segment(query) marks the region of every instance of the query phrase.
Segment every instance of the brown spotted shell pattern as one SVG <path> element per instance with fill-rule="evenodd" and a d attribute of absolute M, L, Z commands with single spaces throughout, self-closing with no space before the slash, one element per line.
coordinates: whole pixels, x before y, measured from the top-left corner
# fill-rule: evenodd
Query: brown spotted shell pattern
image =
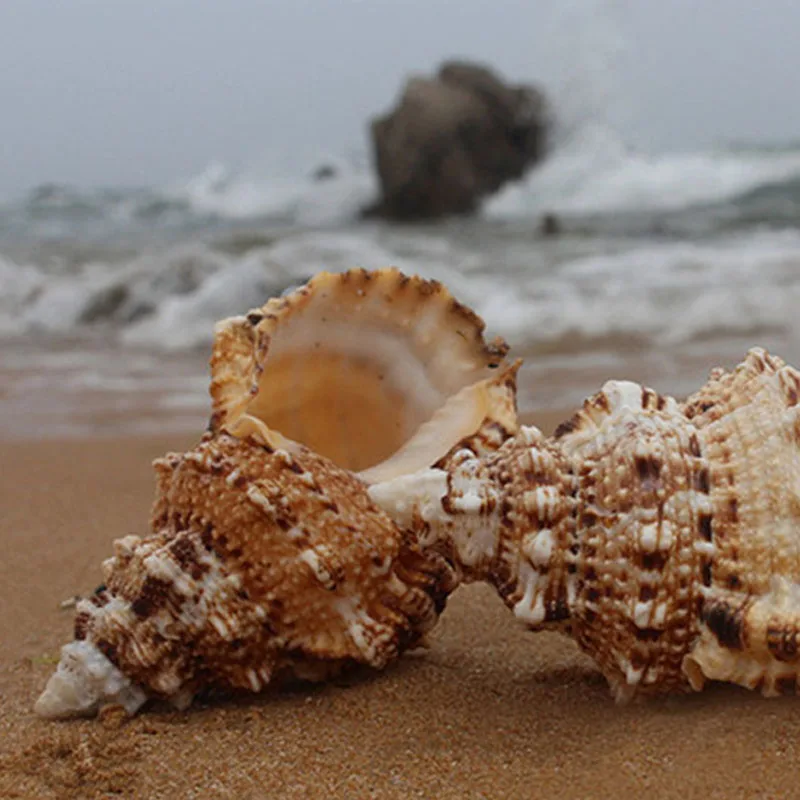
<path fill-rule="evenodd" d="M 155 534 L 143 539 L 131 536 L 116 542 L 114 556 L 104 563 L 105 587 L 77 605 L 74 642 L 65 647 L 61 663 L 36 708 L 45 717 L 94 712 L 100 703 L 117 702 L 134 712 L 148 697 L 163 697 L 184 708 L 197 691 L 214 687 L 258 691 L 279 676 L 321 679 L 355 662 L 381 668 L 434 624 L 446 597 L 449 570 L 444 562 L 422 557 L 413 547 L 404 548 L 394 523 L 371 503 L 361 481 L 309 450 L 293 454 L 223 435 L 207 438 L 190 453 L 169 455 L 156 462 L 158 488 L 152 523 Z"/>

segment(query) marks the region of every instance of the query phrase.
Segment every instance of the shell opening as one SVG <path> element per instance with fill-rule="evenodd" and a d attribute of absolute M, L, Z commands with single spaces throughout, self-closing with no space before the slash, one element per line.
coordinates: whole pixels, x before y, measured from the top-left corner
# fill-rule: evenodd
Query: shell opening
<path fill-rule="evenodd" d="M 223 322 L 217 327 L 212 365 L 213 429 L 223 428 L 238 436 L 252 435 L 273 446 L 289 446 L 298 442 L 352 471 L 365 471 L 396 455 L 457 393 L 496 374 L 493 369 L 501 365 L 508 347 L 502 342 L 486 343 L 483 338 L 484 323 L 437 282 L 406 276 L 395 268 L 372 272 L 356 270 L 340 274 L 321 273 L 287 297 L 272 299 L 261 309 Z M 478 413 L 463 413 L 440 437 L 429 433 L 416 446 L 416 455 L 434 461 L 453 446 L 452 433 L 472 434 Z M 483 403 L 481 392 L 475 392 L 473 402 Z"/>

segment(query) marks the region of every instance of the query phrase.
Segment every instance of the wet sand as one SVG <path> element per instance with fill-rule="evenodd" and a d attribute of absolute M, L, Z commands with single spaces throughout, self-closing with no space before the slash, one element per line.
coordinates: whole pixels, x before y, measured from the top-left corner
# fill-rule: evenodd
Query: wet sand
<path fill-rule="evenodd" d="M 129 721 L 118 717 L 57 723 L 38 720 L 30 711 L 71 631 L 72 611 L 59 610 L 60 600 L 91 591 L 100 580 L 100 566 L 116 537 L 145 530 L 152 493 L 151 459 L 169 449 L 185 449 L 193 439 L 182 435 L 151 438 L 0 443 L 0 798 L 411 798 L 708 798 L 797 797 L 800 702 L 794 698 L 766 700 L 734 687 L 717 686 L 697 695 L 617 707 L 600 677 L 569 641 L 552 634 L 525 634 L 486 587 L 465 587 L 454 595 L 427 651 L 409 655 L 383 673 L 354 675 L 332 684 L 196 705 L 184 713 L 153 706 Z"/>

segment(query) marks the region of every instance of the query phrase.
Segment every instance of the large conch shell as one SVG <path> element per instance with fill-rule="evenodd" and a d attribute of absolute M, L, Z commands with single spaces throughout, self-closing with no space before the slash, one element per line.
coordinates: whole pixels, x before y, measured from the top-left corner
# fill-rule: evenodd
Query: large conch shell
<path fill-rule="evenodd" d="M 772 695 L 796 691 L 800 650 L 800 373 L 764 351 L 754 349 L 731 374 L 715 369 L 708 384 L 683 405 L 632 382 L 610 381 L 548 440 L 536 428 L 523 428 L 494 452 L 481 455 L 467 448 L 457 450 L 443 463 L 372 486 L 369 495 L 414 536 L 425 552 L 442 552 L 466 579 L 489 581 L 520 620 L 532 629 L 553 628 L 569 634 L 594 658 L 620 701 L 642 694 L 701 689 L 707 679 L 728 681 Z"/>
<path fill-rule="evenodd" d="M 396 270 L 357 271 L 337 275 L 324 273 L 286 297 L 269 301 L 262 309 L 218 324 L 212 359 L 213 414 L 209 432 L 195 449 L 156 460 L 157 490 L 149 536 L 120 539 L 103 567 L 105 584 L 77 605 L 74 641 L 64 646 L 60 663 L 35 708 L 45 718 L 92 714 L 105 704 L 119 704 L 132 714 L 151 696 L 186 708 L 196 693 L 212 687 L 258 691 L 282 676 L 319 680 L 355 663 L 380 668 L 420 640 L 436 621 L 459 577 L 446 560 L 436 552 L 426 553 L 368 498 L 368 480 L 387 479 L 440 462 L 461 446 L 488 453 L 516 432 L 515 365 L 502 365 L 505 344 L 483 342 L 483 323 L 436 282 L 406 277 Z"/>

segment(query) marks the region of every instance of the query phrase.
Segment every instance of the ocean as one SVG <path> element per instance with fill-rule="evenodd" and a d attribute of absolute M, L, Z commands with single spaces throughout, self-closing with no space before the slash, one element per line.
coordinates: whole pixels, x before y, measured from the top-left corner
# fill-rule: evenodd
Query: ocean
<path fill-rule="evenodd" d="M 319 182 L 308 173 L 291 178 L 235 173 L 216 163 L 190 180 L 162 187 L 85 189 L 48 185 L 0 202 L 0 433 L 5 436 L 59 436 L 202 429 L 208 413 L 206 364 L 215 320 L 254 308 L 319 271 L 391 266 L 441 280 L 485 319 L 489 335 L 503 335 L 526 361 L 521 377 L 521 411 L 572 408 L 609 378 L 630 378 L 679 396 L 702 384 L 711 366 L 737 364 L 749 346 L 761 345 L 797 364 L 800 351 L 800 146 L 733 145 L 689 152 L 644 153 L 630 148 L 607 126 L 590 124 L 554 143 L 549 157 L 523 180 L 488 200 L 477 217 L 424 225 L 401 226 L 359 219 L 359 211 L 375 196 L 376 186 L 365 159 L 333 159 L 335 177 Z M 559 235 L 543 236 L 540 225 L 545 213 L 559 217 Z"/>

